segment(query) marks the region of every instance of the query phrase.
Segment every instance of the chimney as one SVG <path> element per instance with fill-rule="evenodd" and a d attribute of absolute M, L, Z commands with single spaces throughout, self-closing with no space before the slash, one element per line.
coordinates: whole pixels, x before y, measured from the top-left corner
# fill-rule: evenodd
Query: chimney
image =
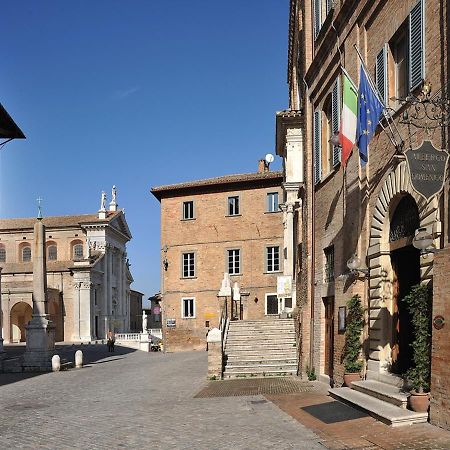
<path fill-rule="evenodd" d="M 262 159 L 258 161 L 258 169 L 257 173 L 264 173 L 269 172 L 269 165 L 265 159 Z"/>

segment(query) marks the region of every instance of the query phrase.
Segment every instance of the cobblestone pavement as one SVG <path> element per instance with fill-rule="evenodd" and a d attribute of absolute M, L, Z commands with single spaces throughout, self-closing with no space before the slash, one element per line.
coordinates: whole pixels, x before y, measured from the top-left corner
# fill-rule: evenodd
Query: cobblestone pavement
<path fill-rule="evenodd" d="M 0 449 L 118 449 L 122 448 L 211 450 L 216 449 L 306 449 L 311 450 L 324 449 L 316 435 L 262 396 L 194 398 L 206 385 L 206 352 L 197 352 L 170 354 L 139 352 L 117 347 L 115 354 L 108 354 L 104 345 L 84 347 L 85 361 L 91 361 L 83 369 L 35 375 L 0 374 Z"/>

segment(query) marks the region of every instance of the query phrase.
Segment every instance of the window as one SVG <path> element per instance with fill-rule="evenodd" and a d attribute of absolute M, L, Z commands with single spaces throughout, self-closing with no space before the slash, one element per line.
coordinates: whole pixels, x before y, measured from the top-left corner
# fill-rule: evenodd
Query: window
<path fill-rule="evenodd" d="M 319 110 L 315 110 L 313 118 L 313 141 L 314 163 L 314 183 L 316 184 L 320 182 L 322 174 L 321 159 L 322 144 L 321 141 L 321 126 L 322 128 L 321 111 Z"/>
<path fill-rule="evenodd" d="M 268 193 L 267 196 L 267 212 L 277 212 L 279 211 L 278 207 L 279 201 L 279 197 L 278 192 L 274 192 L 272 193 Z"/>
<path fill-rule="evenodd" d="M 228 250 L 228 273 L 231 275 L 240 273 L 240 250 L 238 249 L 231 249 L 233 250 Z"/>
<path fill-rule="evenodd" d="M 22 260 L 23 262 L 27 262 L 31 261 L 31 247 L 29 246 L 24 246 L 22 250 Z"/>
<path fill-rule="evenodd" d="M 182 301 L 182 317 L 185 318 L 195 318 L 195 299 L 193 298 L 183 298 Z"/>
<path fill-rule="evenodd" d="M 334 279 L 334 246 L 331 246 L 325 249 L 324 248 L 325 262 L 325 282 L 329 283 L 333 281 Z"/>
<path fill-rule="evenodd" d="M 48 260 L 54 261 L 57 260 L 57 246 L 55 245 L 49 245 L 47 249 L 48 253 Z"/>
<path fill-rule="evenodd" d="M 73 247 L 73 258 L 74 260 L 78 260 L 83 259 L 83 245 L 81 244 L 75 244 Z"/>
<path fill-rule="evenodd" d="M 182 272 L 182 276 L 185 278 L 194 277 L 195 275 L 195 254 L 193 253 L 183 253 L 182 258 L 182 266 L 183 264 Z"/>
<path fill-rule="evenodd" d="M 238 215 L 240 214 L 239 205 L 239 196 L 230 196 L 232 197 L 228 197 L 228 215 L 231 216 Z"/>
<path fill-rule="evenodd" d="M 183 219 L 186 220 L 194 219 L 194 202 L 192 201 L 186 201 L 184 202 L 183 203 Z"/>
<path fill-rule="evenodd" d="M 419 0 L 412 9 L 407 19 L 400 27 L 389 42 L 379 53 L 376 59 L 375 70 L 376 84 L 379 92 L 382 98 L 387 104 L 390 97 L 405 97 L 416 88 L 420 86 L 425 77 L 425 45 L 424 0 Z"/>
<path fill-rule="evenodd" d="M 271 246 L 266 248 L 266 264 L 267 272 L 276 272 L 280 271 L 280 267 L 279 248 L 278 246 Z"/>
<path fill-rule="evenodd" d="M 6 262 L 6 250 L 4 246 L 1 246 L 0 249 L 0 262 Z"/>
<path fill-rule="evenodd" d="M 333 7 L 333 0 L 313 0 L 313 18 L 314 38 L 316 39 L 319 34 L 322 27 L 323 23 L 332 9 Z"/>

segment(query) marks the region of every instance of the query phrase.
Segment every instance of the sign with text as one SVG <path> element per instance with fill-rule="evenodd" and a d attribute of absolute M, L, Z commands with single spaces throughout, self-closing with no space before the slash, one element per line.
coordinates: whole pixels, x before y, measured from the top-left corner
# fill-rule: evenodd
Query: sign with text
<path fill-rule="evenodd" d="M 176 327 L 176 319 L 166 319 L 166 327 L 171 328 Z"/>
<path fill-rule="evenodd" d="M 422 144 L 419 148 L 407 150 L 405 153 L 407 160 L 412 186 L 416 191 L 428 200 L 442 190 L 444 183 L 449 154 L 445 151 L 436 149 L 431 142 L 426 140 Z"/>
<path fill-rule="evenodd" d="M 278 276 L 277 279 L 277 294 L 278 298 L 291 297 L 292 293 L 292 276 Z"/>

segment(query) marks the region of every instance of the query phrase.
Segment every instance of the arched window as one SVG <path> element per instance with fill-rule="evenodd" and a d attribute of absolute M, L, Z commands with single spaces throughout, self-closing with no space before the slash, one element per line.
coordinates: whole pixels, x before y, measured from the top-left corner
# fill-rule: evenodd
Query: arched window
<path fill-rule="evenodd" d="M 32 256 L 31 248 L 30 246 L 26 246 L 22 248 L 22 260 L 23 262 L 27 262 L 31 261 L 31 254 Z"/>
<path fill-rule="evenodd" d="M 73 247 L 73 258 L 74 260 L 78 260 L 83 259 L 83 244 L 75 244 Z"/>
<path fill-rule="evenodd" d="M 57 246 L 56 244 L 52 244 L 47 247 L 48 251 L 48 260 L 52 261 L 56 261 L 57 259 Z"/>
<path fill-rule="evenodd" d="M 414 236 L 415 230 L 420 227 L 420 221 L 418 208 L 416 202 L 410 195 L 405 195 L 399 202 L 393 214 L 390 224 L 390 230 L 389 241 L 392 242 L 408 236 Z"/>
<path fill-rule="evenodd" d="M 4 245 L 0 246 L 0 262 L 6 262 L 6 250 L 4 246 L 2 246 Z"/>

